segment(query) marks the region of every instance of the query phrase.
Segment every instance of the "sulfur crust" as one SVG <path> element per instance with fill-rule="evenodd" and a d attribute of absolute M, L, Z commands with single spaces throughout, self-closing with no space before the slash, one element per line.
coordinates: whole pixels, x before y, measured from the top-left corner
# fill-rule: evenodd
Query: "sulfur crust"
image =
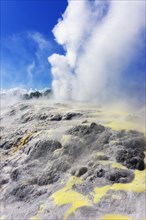
<path fill-rule="evenodd" d="M 124 215 L 119 215 L 110 214 L 106 215 L 100 218 L 102 219 L 99 220 L 133 220 L 133 219 L 128 217 Z"/>
<path fill-rule="evenodd" d="M 32 220 L 39 220 L 41 216 L 41 215 L 43 212 L 45 208 L 45 205 L 43 204 L 42 203 L 39 207 L 38 213 L 34 216 L 29 219 Z"/>
<path fill-rule="evenodd" d="M 69 140 L 70 142 L 71 136 L 72 135 L 63 135 L 61 141 L 62 146 L 63 145 L 67 143 Z"/>
<path fill-rule="evenodd" d="M 112 162 L 111 167 L 112 165 L 112 168 L 125 169 L 127 169 L 127 167 L 125 167 L 125 166 L 121 164 L 116 162 Z"/>
<path fill-rule="evenodd" d="M 82 182 L 83 181 L 79 178 L 74 177 L 70 177 L 69 181 L 67 183 L 64 188 L 61 189 L 52 195 L 51 198 L 53 198 L 56 205 L 61 206 L 61 205 L 70 204 L 71 206 L 67 211 L 64 217 L 64 220 L 67 219 L 70 214 L 75 213 L 76 209 L 77 209 L 84 206 L 89 206 L 91 205 L 89 200 L 88 197 L 81 194 L 73 190 L 72 188 L 74 184 L 81 184 Z"/>
<path fill-rule="evenodd" d="M 136 129 L 136 130 L 138 129 L 139 131 L 143 131 L 143 128 L 142 127 L 138 127 L 138 124 L 133 122 L 126 121 L 126 119 L 122 118 L 121 118 L 117 120 L 114 120 L 106 125 L 108 125 L 108 126 L 114 130 L 120 130 L 124 129 L 127 130 L 131 130 Z"/>
<path fill-rule="evenodd" d="M 17 148 L 15 147 L 16 148 L 12 148 L 12 153 L 15 153 L 19 151 L 19 149 L 20 151 L 23 146 L 24 145 L 25 145 L 32 134 L 31 132 L 29 133 L 27 133 L 19 142 Z"/>
<path fill-rule="evenodd" d="M 105 194 L 106 196 L 106 193 L 110 190 L 118 191 L 120 190 L 127 191 L 131 191 L 140 193 L 145 191 L 145 171 L 139 171 L 137 170 L 133 173 L 135 173 L 135 177 L 134 180 L 130 183 L 125 184 L 119 183 L 113 184 L 111 187 L 110 185 L 98 188 L 95 188 L 94 191 L 94 203 L 98 203 Z"/>
<path fill-rule="evenodd" d="M 97 152 L 96 155 L 97 157 L 101 156 L 105 156 L 105 153 L 101 152 Z"/>
<path fill-rule="evenodd" d="M 5 216 L 3 214 L 1 217 L 0 215 L 0 220 L 6 220 Z"/>
<path fill-rule="evenodd" d="M 56 205 L 59 206 L 67 204 L 70 204 L 71 206 L 67 211 L 64 217 L 64 220 L 66 220 L 70 214 L 75 213 L 76 209 L 80 208 L 84 206 L 91 206 L 92 204 L 88 196 L 85 196 L 73 190 L 72 188 L 74 184 L 81 184 L 83 179 L 75 177 L 70 177 L 70 178 L 67 183 L 63 188 L 56 192 L 50 197 L 53 198 Z M 112 186 L 108 185 L 101 187 L 95 188 L 93 193 L 92 191 L 91 195 L 93 196 L 93 203 L 95 204 L 99 202 L 107 193 L 110 190 L 117 191 L 121 190 L 126 191 L 131 191 L 140 193 L 145 191 L 145 171 L 140 171 L 136 170 L 135 172 L 135 176 L 134 180 L 130 183 L 125 184 L 119 183 L 113 184 Z"/>
<path fill-rule="evenodd" d="M 101 122 L 106 126 L 107 126 L 113 129 L 114 130 L 123 130 L 121 129 L 128 130 L 134 130 L 132 129 L 138 130 L 142 132 L 146 135 L 145 126 L 145 124 L 144 123 L 136 122 L 129 120 L 127 120 L 127 118 L 131 112 L 131 110 L 129 110 L 123 107 L 114 106 L 112 107 L 108 107 L 108 112 L 107 110 L 103 108 L 100 112 L 93 113 L 94 116 L 99 118 L 100 117 Z M 103 122 L 102 120 L 103 118 Z"/>
<path fill-rule="evenodd" d="M 73 213 L 79 208 L 86 206 L 92 206 L 93 204 L 97 204 L 103 197 L 107 195 L 108 190 L 119 191 L 124 191 L 131 192 L 129 191 L 140 193 L 145 191 L 145 170 L 143 171 L 135 170 L 134 175 L 135 173 L 135 176 L 132 182 L 125 184 L 121 183 L 117 183 L 112 185 L 107 185 L 102 187 L 94 188 L 94 192 L 90 193 L 93 199 L 92 200 L 87 196 L 82 195 L 82 194 L 77 192 L 72 189 L 73 185 L 78 184 L 82 184 L 82 181 L 83 182 L 81 178 L 74 177 L 70 177 L 70 178 L 64 187 L 58 191 L 54 193 L 51 197 L 54 201 L 57 206 L 61 206 L 63 205 L 70 204 L 71 206 L 66 212 L 64 219 L 65 220 Z M 132 219 L 126 216 L 110 214 L 110 215 L 103 216 L 101 220 L 123 220 L 123 216 L 125 220 L 132 220 Z M 105 164 L 112 164 L 110 165 L 114 168 L 124 169 L 128 169 L 126 167 L 118 163 L 110 161 L 99 161 Z M 101 153 L 99 152 L 98 151 L 97 156 Z M 35 219 L 30 219 L 33 220 Z M 146 220 L 146 219 L 142 219 L 145 220 Z"/>
<path fill-rule="evenodd" d="M 100 160 L 100 164 L 101 163 L 104 165 L 108 165 L 108 164 L 112 166 L 112 168 L 125 169 L 126 169 L 128 168 L 123 165 L 119 163 L 107 160 Z"/>

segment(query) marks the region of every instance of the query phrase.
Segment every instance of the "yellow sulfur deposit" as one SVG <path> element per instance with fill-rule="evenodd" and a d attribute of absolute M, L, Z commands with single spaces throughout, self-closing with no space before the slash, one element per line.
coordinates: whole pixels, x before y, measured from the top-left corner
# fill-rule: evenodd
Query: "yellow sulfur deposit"
<path fill-rule="evenodd" d="M 112 168 L 125 169 L 127 169 L 125 166 L 119 163 L 107 160 L 100 160 L 100 164 L 101 163 L 104 165 L 108 165 L 108 164 L 112 166 Z"/>
<path fill-rule="evenodd" d="M 6 220 L 5 216 L 0 216 L 0 220 Z"/>
<path fill-rule="evenodd" d="M 63 135 L 61 141 L 62 146 L 63 145 L 70 141 L 71 137 L 71 135 Z"/>
<path fill-rule="evenodd" d="M 105 196 L 108 191 L 108 190 L 112 190 L 116 191 L 120 190 L 127 191 L 141 192 L 144 192 L 145 190 L 145 169 L 144 171 L 140 171 L 136 170 L 135 172 L 135 176 L 134 180 L 130 183 L 125 184 L 119 183 L 113 184 L 111 187 L 110 185 L 98 188 L 95 188 L 94 192 L 93 196 L 94 194 L 94 203 L 98 203 L 103 196 Z"/>
<path fill-rule="evenodd" d="M 118 120 L 113 120 L 113 121 L 107 124 L 107 126 L 108 126 L 113 129 L 116 130 L 123 130 L 121 129 L 130 130 L 137 129 L 137 124 L 135 123 L 126 121 L 126 119 L 116 119 Z"/>
<path fill-rule="evenodd" d="M 51 196 L 54 200 L 55 204 L 59 206 L 67 204 L 70 204 L 71 206 L 67 211 L 64 217 L 64 219 L 68 219 L 67 218 L 70 214 L 75 213 L 76 209 L 77 209 L 84 206 L 90 206 L 90 202 L 87 196 L 85 196 L 73 190 L 72 188 L 74 184 L 81 184 L 82 182 L 83 181 L 79 178 L 75 177 L 71 177 L 65 186 L 65 187 L 56 192 Z"/>
<path fill-rule="evenodd" d="M 146 151 L 144 151 L 145 157 L 144 161 L 146 166 Z"/>
<path fill-rule="evenodd" d="M 72 188 L 74 184 L 80 184 L 82 183 L 82 179 L 75 177 L 71 177 L 65 186 L 65 187 L 56 192 L 51 196 L 54 200 L 55 204 L 59 206 L 67 204 L 70 204 L 71 206 L 67 211 L 63 219 L 67 219 L 70 214 L 75 213 L 76 209 L 77 209 L 84 206 L 90 206 L 92 205 L 92 201 L 87 197 L 89 196 L 85 196 L 73 190 Z M 143 192 L 145 191 L 145 171 L 141 171 L 137 170 L 135 172 L 135 176 L 134 180 L 130 183 L 125 184 L 121 183 L 117 183 L 112 185 L 108 185 L 101 187 L 95 188 L 93 193 L 92 191 L 91 195 L 93 196 L 93 203 L 95 204 L 99 202 L 104 196 L 106 196 L 108 191 L 110 190 L 117 191 L 122 190 L 124 191 Z M 114 215 L 108 215 L 101 219 L 104 220 L 126 220 L 131 219 L 125 216 L 124 217 L 119 215 L 118 216 Z"/>
<path fill-rule="evenodd" d="M 97 158 L 98 157 L 101 156 L 105 156 L 105 153 L 104 152 L 100 152 L 100 151 L 96 153 Z"/>
<path fill-rule="evenodd" d="M 44 204 L 41 204 L 39 208 L 38 213 L 34 216 L 29 219 L 32 220 L 39 220 L 41 216 L 41 215 L 43 212 L 45 208 Z"/>
<path fill-rule="evenodd" d="M 99 220 L 133 220 L 133 219 L 128 217 L 124 215 L 119 215 L 110 214 L 106 215 L 100 218 L 102 219 Z"/>
<path fill-rule="evenodd" d="M 103 114 L 96 113 L 95 116 L 99 117 L 100 114 L 100 117 L 101 123 L 115 130 L 119 130 L 123 129 L 128 130 L 138 130 L 145 133 L 145 124 L 140 121 L 141 120 L 137 121 L 131 120 L 128 116 L 136 112 L 134 112 L 128 107 L 121 105 L 112 105 L 112 108 L 111 106 L 107 106 L 106 109 L 104 107 L 101 112 Z M 108 108 L 108 112 L 107 110 Z"/>
<path fill-rule="evenodd" d="M 20 148 L 22 148 L 24 144 L 26 144 L 28 140 L 32 134 L 33 133 L 29 133 L 25 135 L 19 142 L 17 148 L 15 148 L 17 147 L 13 148 L 12 153 L 14 153 L 20 150 L 22 149 Z"/>
<path fill-rule="evenodd" d="M 117 190 L 132 191 L 137 192 L 141 193 L 139 192 L 144 192 L 145 190 L 145 170 L 143 171 L 136 170 L 134 173 L 135 173 L 135 177 L 133 181 L 131 183 L 123 184 L 117 183 L 119 184 L 112 184 L 114 185 L 110 188 L 113 190 Z"/>
<path fill-rule="evenodd" d="M 91 194 L 94 196 L 94 200 L 93 201 L 94 203 L 98 203 L 101 199 L 102 197 L 106 195 L 107 192 L 110 188 L 110 186 L 108 185 L 103 187 L 97 188 L 95 188 L 94 193 Z"/>
<path fill-rule="evenodd" d="M 125 169 L 127 169 L 127 167 L 125 167 L 125 166 L 121 164 L 116 162 L 112 162 L 112 166 L 111 164 L 112 168 Z"/>
<path fill-rule="evenodd" d="M 56 158 L 59 157 L 62 151 L 62 148 L 58 149 L 56 149 L 53 153 Z"/>

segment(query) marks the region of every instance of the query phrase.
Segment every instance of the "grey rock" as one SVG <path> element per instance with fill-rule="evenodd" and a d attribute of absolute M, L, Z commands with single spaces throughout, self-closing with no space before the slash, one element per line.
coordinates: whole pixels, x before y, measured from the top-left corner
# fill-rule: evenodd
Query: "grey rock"
<path fill-rule="evenodd" d="M 26 123 L 31 121 L 35 119 L 36 116 L 31 114 L 32 113 L 26 113 L 22 115 L 21 118 L 21 123 Z"/>
<path fill-rule="evenodd" d="M 94 175 L 95 173 L 95 176 L 100 178 L 105 176 L 106 171 L 105 170 L 101 168 L 102 169 L 95 170 Z"/>
<path fill-rule="evenodd" d="M 80 207 L 72 214 L 67 218 L 76 219 L 100 219 L 104 214 L 113 213 L 123 214 L 130 217 L 137 216 L 137 219 L 144 219 L 144 192 L 138 193 L 131 189 L 128 192 L 123 190 L 110 190 L 110 185 L 117 183 L 127 184 L 134 180 L 134 169 L 144 170 L 144 157 L 145 141 L 142 133 L 135 131 L 125 131 L 127 130 L 115 131 L 98 124 L 107 119 L 103 118 L 105 113 L 97 114 L 99 108 L 89 106 L 88 110 L 86 104 L 80 107 L 73 104 L 55 104 L 51 102 L 47 102 L 43 97 L 36 94 L 36 98 L 27 100 L 20 101 L 14 105 L 9 104 L 9 108 L 4 110 L 1 116 L 1 133 L 0 137 L 1 145 L 0 151 L 2 156 L 1 171 L 1 201 L 4 206 L 2 213 L 8 219 L 29 219 L 41 212 L 40 216 L 41 220 L 49 219 L 53 220 L 63 219 L 65 214 L 70 207 L 70 203 L 62 206 L 57 206 L 51 195 L 61 189 L 67 184 L 68 180 L 76 180 L 74 176 L 81 177 L 83 182 L 78 184 L 73 181 L 72 189 L 76 192 L 81 194 L 89 199 L 90 207 Z M 94 204 L 94 189 L 103 186 L 108 186 L 109 190 L 101 199 L 97 204 Z M 21 149 L 19 148 L 21 139 L 26 137 L 31 132 L 31 136 Z M 113 168 L 113 163 L 117 161 L 129 169 L 123 169 Z M 11 116 L 8 114 L 12 111 Z"/>
<path fill-rule="evenodd" d="M 55 171 L 55 172 L 58 171 L 65 172 L 69 169 L 71 168 L 71 158 L 65 155 L 62 156 L 55 160 L 54 161 L 51 167 L 51 169 Z"/>
<path fill-rule="evenodd" d="M 13 146 L 13 142 L 11 141 L 6 141 L 4 140 L 0 142 L 0 148 L 2 148 L 6 150 L 11 148 Z"/>
<path fill-rule="evenodd" d="M 65 144 L 63 150 L 63 154 L 71 156 L 73 160 L 77 158 L 84 152 L 85 152 L 85 147 L 81 141 L 79 139 L 75 138 L 76 139 L 71 139 L 70 142 Z"/>
<path fill-rule="evenodd" d="M 96 134 L 101 133 L 105 130 L 104 126 L 100 125 L 98 125 L 95 123 L 91 123 L 91 125 L 90 126 L 86 125 L 79 125 L 69 130 L 68 133 L 69 134 L 81 137 L 83 137 L 87 135 L 91 135 L 92 133 L 92 135 Z"/>
<path fill-rule="evenodd" d="M 126 148 L 139 149 L 143 151 L 144 151 L 144 149 L 145 141 L 143 135 L 142 137 L 137 137 L 129 138 L 123 141 L 122 142 L 122 146 L 123 144 Z"/>
<path fill-rule="evenodd" d="M 115 169 L 106 173 L 106 177 L 108 180 L 113 182 L 114 183 L 128 183 L 130 182 L 134 179 L 134 175 L 132 171 L 126 170 Z"/>
<path fill-rule="evenodd" d="M 6 193 L 6 197 L 9 197 L 10 195 L 14 196 L 17 201 L 28 201 L 31 197 L 35 190 L 34 186 L 22 184 L 23 183 L 20 183 L 16 185 L 14 186 L 16 187 L 12 187 L 14 188 L 7 194 Z"/>
<path fill-rule="evenodd" d="M 139 148 L 135 149 L 137 148 L 132 149 L 131 147 L 131 149 L 127 149 L 119 150 L 117 153 L 116 160 L 124 165 L 129 168 L 132 169 L 144 170 L 145 168 L 144 160 L 145 154 L 144 156 L 143 150 L 142 152 Z"/>
<path fill-rule="evenodd" d="M 41 114 L 37 116 L 39 120 L 46 120 L 48 117 L 48 115 L 46 114 Z"/>
<path fill-rule="evenodd" d="M 8 114 L 10 116 L 14 116 L 16 113 L 16 109 L 12 109 Z"/>
<path fill-rule="evenodd" d="M 47 160 L 45 159 L 49 158 L 51 152 L 55 151 L 57 149 L 62 148 L 62 146 L 60 142 L 53 140 L 42 140 L 41 142 L 41 140 L 37 142 L 30 150 L 28 154 L 29 158 L 29 160 L 39 159 L 40 160 Z"/>
<path fill-rule="evenodd" d="M 61 121 L 62 120 L 62 116 L 59 114 L 55 115 L 52 115 L 50 119 L 50 121 Z"/>
<path fill-rule="evenodd" d="M 0 186 L 1 186 L 8 183 L 9 182 L 9 178 L 10 177 L 6 176 L 1 175 L 0 178 Z"/>
<path fill-rule="evenodd" d="M 70 112 L 66 114 L 62 117 L 62 120 L 73 120 L 71 119 L 77 118 L 83 116 L 81 115 L 83 114 L 79 113 Z"/>
<path fill-rule="evenodd" d="M 20 111 L 23 111 L 29 108 L 30 106 L 29 105 L 21 104 L 19 106 Z"/>
<path fill-rule="evenodd" d="M 38 92 L 40 91 L 34 91 L 36 92 L 32 92 L 29 94 L 25 94 L 23 95 L 24 99 L 27 99 L 38 98 L 42 97 L 42 93 Z"/>
<path fill-rule="evenodd" d="M 75 172 L 75 176 L 79 177 L 85 174 L 88 170 L 88 168 L 86 167 L 81 167 Z"/>
<path fill-rule="evenodd" d="M 38 185 L 41 186 L 56 183 L 54 182 L 58 181 L 59 177 L 60 178 L 59 174 L 52 171 L 53 172 L 50 172 L 46 175 L 43 174 L 42 176 L 38 177 L 37 182 Z"/>
<path fill-rule="evenodd" d="M 13 181 L 17 181 L 19 177 L 20 173 L 19 169 L 18 168 L 14 169 L 11 173 L 10 176 Z"/>

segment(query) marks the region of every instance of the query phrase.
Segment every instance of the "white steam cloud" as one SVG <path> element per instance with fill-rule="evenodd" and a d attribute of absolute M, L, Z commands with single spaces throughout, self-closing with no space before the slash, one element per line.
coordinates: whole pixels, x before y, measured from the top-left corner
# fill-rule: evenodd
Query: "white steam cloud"
<path fill-rule="evenodd" d="M 136 46 L 140 40 L 140 33 L 144 27 L 145 1 L 129 1 L 125 0 L 119 1 L 92 1 L 85 0 L 81 1 L 68 1 L 68 5 L 62 17 L 54 28 L 53 33 L 57 42 L 62 45 L 65 51 L 65 55 L 54 54 L 48 58 L 48 59 L 52 66 L 53 81 L 52 85 L 55 97 L 64 100 L 71 99 L 81 101 L 91 101 L 89 100 L 100 102 L 106 101 L 109 97 L 118 91 L 115 85 L 118 81 L 123 69 L 130 61 L 134 55 Z"/>

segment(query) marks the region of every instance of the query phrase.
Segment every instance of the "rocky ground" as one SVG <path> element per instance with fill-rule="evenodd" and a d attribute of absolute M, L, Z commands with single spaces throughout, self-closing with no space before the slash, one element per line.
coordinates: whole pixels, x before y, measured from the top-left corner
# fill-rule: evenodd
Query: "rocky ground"
<path fill-rule="evenodd" d="M 64 219 L 69 220 L 126 220 L 130 219 L 139 220 L 143 220 L 146 218 L 145 209 L 145 151 L 146 153 L 145 139 L 142 126 L 142 120 L 139 115 L 120 110 L 106 108 L 105 109 L 100 106 L 75 103 L 70 103 L 64 104 L 51 102 L 45 99 L 37 99 L 29 100 L 18 101 L 13 103 L 10 101 L 7 105 L 3 105 L 0 118 L 1 122 L 0 148 L 1 156 L 1 176 L 0 180 L 1 190 L 1 220 L 60 220 Z"/>

